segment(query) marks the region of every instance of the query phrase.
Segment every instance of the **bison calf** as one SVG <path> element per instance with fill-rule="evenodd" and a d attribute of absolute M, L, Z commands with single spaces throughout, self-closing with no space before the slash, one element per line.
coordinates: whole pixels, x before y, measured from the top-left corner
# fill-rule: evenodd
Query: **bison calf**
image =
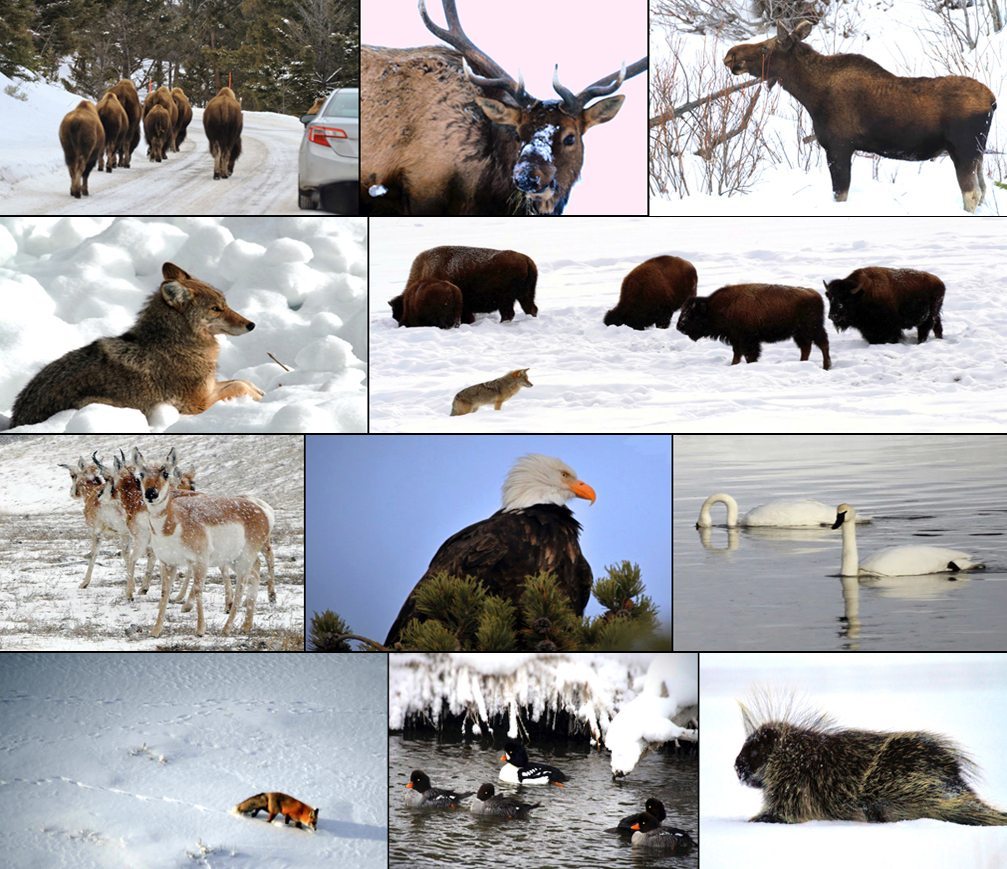
<path fill-rule="evenodd" d="M 673 256 L 659 256 L 647 260 L 630 271 L 623 280 L 618 304 L 606 313 L 604 320 L 606 326 L 626 326 L 640 330 L 652 325 L 662 328 L 669 328 L 673 313 L 680 308 L 688 298 L 695 296 L 698 282 L 696 269 L 689 261 Z"/>
<path fill-rule="evenodd" d="M 214 158 L 214 179 L 229 178 L 233 172 L 234 165 L 241 152 L 241 135 L 243 120 L 241 107 L 233 91 L 225 86 L 208 103 L 203 115 L 203 123 L 209 144 L 210 151 Z"/>
<path fill-rule="evenodd" d="M 419 326 L 434 326 L 444 329 L 448 329 L 459 326 L 462 312 L 462 292 L 456 285 L 447 281 L 435 280 L 424 280 L 408 286 L 402 294 L 389 301 L 394 319 L 402 326 L 412 327 Z"/>
<path fill-rule="evenodd" d="M 866 267 L 854 271 L 847 278 L 823 282 L 830 305 L 829 318 L 839 332 L 851 328 L 857 329 L 868 343 L 898 343 L 904 329 L 917 328 L 917 343 L 924 343 L 932 329 L 936 338 L 943 338 L 941 315 L 945 286 L 937 276 L 923 271 L 877 267 Z"/>
<path fill-rule="evenodd" d="M 83 99 L 75 109 L 65 115 L 60 125 L 59 136 L 65 160 L 71 179 L 71 196 L 78 198 L 89 195 L 88 184 L 89 175 L 101 156 L 105 146 L 105 137 L 102 123 L 94 103 Z"/>
<path fill-rule="evenodd" d="M 731 345 L 734 352 L 732 365 L 738 364 L 743 356 L 748 363 L 758 361 L 762 342 L 772 343 L 792 338 L 801 350 L 801 361 L 809 360 L 812 343 L 822 351 L 824 369 L 830 369 L 829 343 L 824 326 L 824 305 L 821 295 L 809 289 L 762 284 L 746 284 L 723 287 L 707 297 L 694 297 L 685 301 L 676 328 L 694 341 L 704 337 L 718 339 Z"/>
<path fill-rule="evenodd" d="M 513 320 L 515 301 L 529 316 L 537 316 L 538 309 L 534 301 L 537 278 L 537 267 L 531 258 L 515 251 L 457 246 L 440 246 L 420 253 L 413 261 L 407 281 L 407 287 L 423 280 L 449 281 L 460 289 L 463 303 L 461 323 L 474 324 L 475 314 L 499 310 L 502 322 Z"/>

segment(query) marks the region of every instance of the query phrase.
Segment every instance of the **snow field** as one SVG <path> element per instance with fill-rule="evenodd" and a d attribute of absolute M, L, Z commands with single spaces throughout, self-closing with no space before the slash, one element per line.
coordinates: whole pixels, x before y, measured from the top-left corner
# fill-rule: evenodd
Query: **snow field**
<path fill-rule="evenodd" d="M 1001 337 L 1007 317 L 1007 282 L 998 268 L 1007 244 L 997 219 L 979 219 L 950 228 L 944 219 L 857 219 L 742 221 L 729 218 L 689 219 L 576 220 L 531 225 L 526 221 L 379 221 L 372 226 L 371 321 L 371 426 L 373 431 L 733 432 L 824 431 L 999 431 L 1007 424 L 1007 405 Z M 760 362 L 731 367 L 731 347 L 709 339 L 693 342 L 675 329 L 642 331 L 602 325 L 603 314 L 616 303 L 622 278 L 641 261 L 660 254 L 678 254 L 696 264 L 701 296 L 723 285 L 751 281 L 820 288 L 823 282 L 867 265 L 920 268 L 937 274 L 948 287 L 943 310 L 945 338 L 916 345 L 913 330 L 897 345 L 868 345 L 856 331 L 838 333 L 826 322 L 834 368 L 824 372 L 817 348 L 804 364 L 793 341 L 764 345 Z M 497 313 L 478 316 L 475 324 L 452 330 L 397 327 L 386 301 L 402 291 L 412 258 L 439 243 L 518 249 L 538 263 L 537 319 L 518 312 L 511 323 L 500 323 Z M 489 408 L 461 417 L 449 417 L 452 396 L 462 388 L 527 366 L 534 388 L 522 390 L 498 412 Z"/>
<path fill-rule="evenodd" d="M 219 402 L 199 416 L 183 417 L 171 406 L 163 405 L 146 418 L 139 410 L 98 405 L 60 412 L 46 422 L 25 428 L 33 432 L 240 432 L 363 431 L 366 425 L 366 326 L 363 315 L 366 286 L 366 224 L 362 219 L 325 217 L 275 218 L 180 218 L 167 219 L 119 218 L 0 218 L 0 293 L 19 302 L 6 307 L 0 329 L 0 415 L 7 424 L 15 396 L 42 367 L 67 352 L 101 337 L 121 334 L 135 322 L 137 312 L 162 281 L 161 263 L 172 260 L 192 276 L 218 287 L 227 297 L 230 306 L 257 324 L 248 335 L 219 338 L 218 379 L 248 379 L 267 392 L 261 403 L 248 398 Z M 271 353 L 293 370 L 286 372 L 266 355 Z"/>

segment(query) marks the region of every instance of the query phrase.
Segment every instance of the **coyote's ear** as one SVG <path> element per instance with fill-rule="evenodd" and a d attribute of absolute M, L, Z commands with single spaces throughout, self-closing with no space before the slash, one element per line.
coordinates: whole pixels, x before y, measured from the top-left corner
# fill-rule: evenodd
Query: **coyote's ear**
<path fill-rule="evenodd" d="M 176 280 L 191 279 L 190 275 L 173 263 L 169 262 L 165 262 L 162 267 L 162 274 L 165 280 Z"/>
<path fill-rule="evenodd" d="M 191 293 L 189 289 L 177 281 L 173 280 L 168 280 L 161 284 L 160 290 L 164 301 L 172 307 L 179 308 L 191 299 Z"/>

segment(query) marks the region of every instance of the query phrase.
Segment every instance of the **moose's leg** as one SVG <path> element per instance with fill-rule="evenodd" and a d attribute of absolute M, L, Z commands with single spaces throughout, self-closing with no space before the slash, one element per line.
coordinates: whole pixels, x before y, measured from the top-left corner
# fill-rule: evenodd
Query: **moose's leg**
<path fill-rule="evenodd" d="M 832 147 L 826 147 L 823 143 L 826 153 L 828 166 L 830 171 L 834 196 L 834 201 L 843 202 L 847 201 L 851 175 L 851 166 L 852 152 Z"/>
<path fill-rule="evenodd" d="M 953 155 L 959 185 L 962 193 L 964 209 L 970 213 L 974 213 L 984 197 L 984 191 L 980 184 L 982 169 L 981 158 L 973 157 L 963 160 Z"/>

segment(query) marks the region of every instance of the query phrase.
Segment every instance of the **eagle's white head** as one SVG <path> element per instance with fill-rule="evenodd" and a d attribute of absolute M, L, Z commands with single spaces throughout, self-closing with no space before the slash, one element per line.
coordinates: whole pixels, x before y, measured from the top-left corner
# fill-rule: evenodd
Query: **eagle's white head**
<path fill-rule="evenodd" d="M 597 496 L 591 486 L 579 480 L 576 472 L 560 459 L 538 454 L 529 454 L 517 460 L 508 475 L 502 487 L 503 509 L 507 511 L 516 511 L 539 504 L 563 505 L 572 498 L 576 497 L 595 502 Z"/>

